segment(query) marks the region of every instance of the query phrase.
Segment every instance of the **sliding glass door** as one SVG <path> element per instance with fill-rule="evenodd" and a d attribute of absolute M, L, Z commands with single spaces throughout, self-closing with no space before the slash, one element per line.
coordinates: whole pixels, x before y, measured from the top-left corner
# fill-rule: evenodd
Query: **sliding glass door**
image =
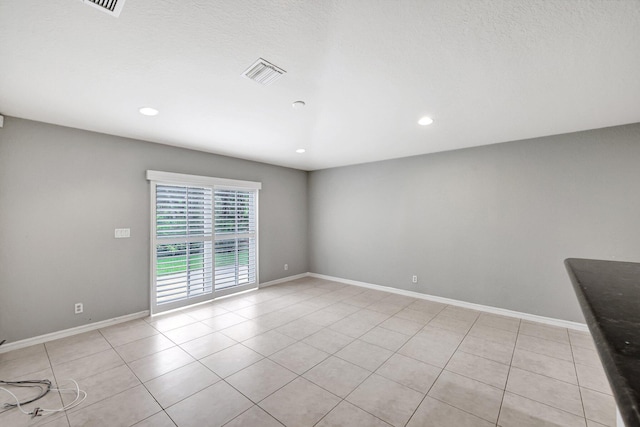
<path fill-rule="evenodd" d="M 257 228 L 257 188 L 231 187 L 227 185 L 178 185 L 170 182 L 174 174 L 155 172 L 152 177 L 164 178 L 165 182 L 152 180 L 152 267 L 151 312 L 156 313 L 208 300 L 220 296 L 257 287 L 258 283 Z M 226 184 L 230 180 L 221 180 Z"/>

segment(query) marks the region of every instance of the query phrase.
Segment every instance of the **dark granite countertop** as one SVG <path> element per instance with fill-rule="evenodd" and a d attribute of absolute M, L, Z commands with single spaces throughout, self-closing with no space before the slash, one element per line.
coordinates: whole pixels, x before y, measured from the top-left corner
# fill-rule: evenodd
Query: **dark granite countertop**
<path fill-rule="evenodd" d="M 640 427 L 640 263 L 578 259 L 566 259 L 565 265 L 571 279 L 583 313 L 585 317 L 610 383 L 620 412 L 626 427 Z"/>

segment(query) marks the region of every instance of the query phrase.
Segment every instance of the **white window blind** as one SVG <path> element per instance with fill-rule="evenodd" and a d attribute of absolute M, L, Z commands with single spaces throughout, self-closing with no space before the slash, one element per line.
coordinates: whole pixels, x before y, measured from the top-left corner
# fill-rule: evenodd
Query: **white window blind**
<path fill-rule="evenodd" d="M 257 224 L 257 199 L 260 183 L 193 176 L 152 171 L 147 171 L 147 178 L 152 181 L 152 312 L 156 313 L 254 287 L 258 285 Z"/>
<path fill-rule="evenodd" d="M 224 288 L 256 282 L 256 222 L 255 209 L 251 208 L 255 205 L 255 192 L 223 189 L 215 189 L 215 277 L 216 287 Z"/>
<path fill-rule="evenodd" d="M 158 305 L 174 302 L 199 296 L 213 292 L 212 269 L 212 192 L 210 188 L 161 185 L 156 185 L 156 299 Z"/>

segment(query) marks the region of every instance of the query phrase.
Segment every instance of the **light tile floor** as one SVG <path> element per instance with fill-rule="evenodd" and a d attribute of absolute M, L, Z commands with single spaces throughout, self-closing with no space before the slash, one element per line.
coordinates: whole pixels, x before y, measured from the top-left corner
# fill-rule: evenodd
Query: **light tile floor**
<path fill-rule="evenodd" d="M 453 306 L 312 278 L 305 278 L 153 318 L 141 319 L 0 355 L 0 378 L 15 380 L 48 378 L 59 383 L 73 377 L 89 395 L 82 405 L 66 412 L 31 419 L 14 409 L 0 411 L 0 423 L 3 427 L 32 425 L 61 426 L 283 426 L 448 426 L 615 426 L 615 404 L 589 334 L 490 314 Z M 59 407 L 69 396 L 52 392 L 32 406 Z M 0 402 L 9 400 L 0 392 Z"/>

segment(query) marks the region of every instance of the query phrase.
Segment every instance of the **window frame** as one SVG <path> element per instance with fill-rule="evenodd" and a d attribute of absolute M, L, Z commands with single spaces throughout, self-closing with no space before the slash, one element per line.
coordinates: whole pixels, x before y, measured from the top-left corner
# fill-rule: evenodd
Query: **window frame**
<path fill-rule="evenodd" d="M 150 301 L 150 311 L 152 315 L 175 309 L 209 301 L 219 297 L 257 288 L 259 287 L 259 191 L 262 187 L 261 182 L 248 181 L 166 172 L 151 170 L 147 170 L 146 177 L 150 184 Z M 215 275 L 215 248 L 212 255 L 212 293 L 158 305 L 156 299 L 157 272 L 156 267 L 156 249 L 159 242 L 156 229 L 157 222 L 156 215 L 156 185 L 161 185 L 212 188 L 212 215 L 215 219 L 215 192 L 217 190 L 255 191 L 255 283 L 229 287 L 221 290 L 216 290 Z M 214 220 L 213 224 L 212 241 L 215 247 L 216 236 Z"/>

